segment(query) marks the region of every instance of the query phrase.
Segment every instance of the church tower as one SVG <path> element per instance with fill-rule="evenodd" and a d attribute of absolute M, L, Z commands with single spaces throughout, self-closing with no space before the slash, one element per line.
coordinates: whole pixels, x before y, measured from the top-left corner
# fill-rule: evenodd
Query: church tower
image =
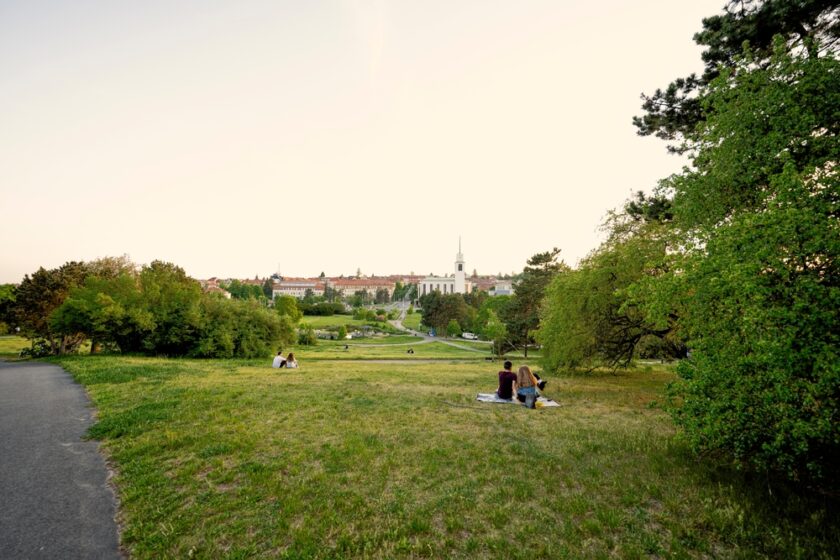
<path fill-rule="evenodd" d="M 454 292 L 463 294 L 466 293 L 466 279 L 465 264 L 462 252 L 461 251 L 461 239 L 459 236 L 459 247 L 455 263 L 455 275 Z"/>

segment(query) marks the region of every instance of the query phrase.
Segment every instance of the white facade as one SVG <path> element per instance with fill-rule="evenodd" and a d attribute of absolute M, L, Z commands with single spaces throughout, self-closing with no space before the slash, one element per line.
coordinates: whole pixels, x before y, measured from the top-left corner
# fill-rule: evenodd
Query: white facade
<path fill-rule="evenodd" d="M 283 295 L 286 295 L 301 299 L 306 295 L 307 290 L 311 290 L 314 296 L 322 296 L 324 293 L 324 282 L 304 279 L 291 279 L 279 282 L 275 282 L 273 286 L 273 298 Z"/>
<path fill-rule="evenodd" d="M 466 281 L 465 263 L 459 240 L 459 249 L 456 255 L 454 275 L 441 277 L 433 276 L 428 276 L 418 283 L 418 298 L 433 291 L 437 291 L 444 294 L 449 294 L 456 293 L 465 294 L 470 292 L 472 287 L 470 282 Z"/>

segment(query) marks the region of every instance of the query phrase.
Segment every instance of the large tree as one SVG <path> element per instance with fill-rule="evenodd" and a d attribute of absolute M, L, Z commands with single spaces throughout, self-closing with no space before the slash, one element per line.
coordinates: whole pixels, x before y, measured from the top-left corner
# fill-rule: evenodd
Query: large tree
<path fill-rule="evenodd" d="M 702 55 L 706 70 L 699 76 L 694 74 L 675 80 L 664 89 L 657 89 L 652 95 L 643 95 L 643 115 L 633 119 L 640 135 L 653 135 L 668 140 L 680 140 L 691 134 L 699 123 L 706 119 L 714 107 L 704 102 L 706 88 L 720 73 L 722 69 L 735 68 L 745 42 L 751 46 L 754 64 L 761 66 L 768 64 L 773 50 L 773 37 L 781 37 L 790 49 L 802 50 L 812 57 L 837 51 L 840 34 L 840 11 L 837 0 L 731 0 L 724 6 L 724 13 L 706 18 L 702 21 L 703 29 L 694 36 L 694 41 L 705 48 Z M 679 152 L 687 148 L 679 143 L 668 148 Z"/>
<path fill-rule="evenodd" d="M 561 272 L 568 270 L 568 266 L 562 261 L 557 261 L 560 251 L 557 247 L 552 250 L 536 254 L 529 258 L 527 264 L 515 285 L 515 292 L 509 304 L 505 306 L 501 316 L 506 325 L 508 340 L 513 346 L 523 348 L 526 359 L 529 345 L 534 344 L 534 334 L 539 325 L 539 319 L 540 307 L 547 287 L 554 276 Z"/>
<path fill-rule="evenodd" d="M 737 465 L 835 485 L 840 458 L 840 390 L 840 220 L 840 64 L 834 56 L 814 56 L 812 52 L 790 52 L 783 38 L 778 39 L 774 56 L 759 65 L 751 52 L 712 81 L 703 92 L 706 119 L 686 140 L 692 166 L 667 182 L 687 257 L 670 281 L 683 284 L 686 296 L 684 326 L 693 355 L 678 368 L 681 379 L 673 388 L 675 418 L 695 450 L 722 454 Z"/>
<path fill-rule="evenodd" d="M 660 357 L 681 357 L 685 350 L 678 333 L 678 302 L 669 299 L 664 309 L 650 306 L 649 291 L 662 292 L 658 285 L 650 286 L 651 281 L 657 282 L 670 268 L 669 243 L 672 237 L 664 209 L 668 205 L 659 200 L 651 201 L 642 196 L 627 204 L 624 212 L 612 214 L 606 225 L 610 233 L 607 241 L 580 262 L 577 268 L 557 275 L 547 289 L 537 339 L 543 346 L 543 364 L 547 369 L 609 367 L 626 367 L 636 355 L 640 343 L 655 346 Z"/>
<path fill-rule="evenodd" d="M 200 304 L 201 296 L 201 288 L 197 281 L 187 276 L 183 269 L 173 264 L 154 260 L 150 265 L 144 266 L 140 273 L 140 283 L 146 309 L 152 314 L 153 326 L 151 332 L 143 339 L 147 350 L 159 354 L 180 356 L 188 353 L 198 339 L 201 322 Z"/>
<path fill-rule="evenodd" d="M 450 321 L 454 320 L 461 325 L 469 325 L 471 316 L 468 307 L 461 294 L 442 294 L 436 291 L 432 291 L 419 299 L 423 309 L 423 322 L 426 326 L 434 328 L 439 333 L 446 333 Z"/>
<path fill-rule="evenodd" d="M 91 353 L 98 352 L 101 343 L 111 343 L 123 352 L 135 352 L 143 350 L 143 338 L 153 328 L 152 313 L 145 307 L 137 281 L 136 275 L 123 272 L 115 277 L 88 276 L 83 286 L 72 289 L 62 305 L 52 312 L 49 319 L 51 327 L 55 332 L 66 334 L 81 333 L 91 340 Z"/>
<path fill-rule="evenodd" d="M 293 324 L 297 324 L 303 316 L 303 313 L 299 307 L 297 299 L 292 296 L 284 295 L 275 297 L 274 308 L 278 315 L 287 315 Z"/>
<path fill-rule="evenodd" d="M 26 275 L 15 291 L 15 303 L 13 308 L 14 320 L 24 336 L 33 340 L 40 339 L 47 342 L 52 353 L 58 354 L 74 350 L 85 338 L 82 333 L 58 333 L 53 330 L 49 320 L 51 313 L 63 303 L 73 289 L 81 285 L 90 272 L 88 265 L 82 262 L 69 262 L 56 269 L 47 270 L 42 267 L 30 276 Z"/>

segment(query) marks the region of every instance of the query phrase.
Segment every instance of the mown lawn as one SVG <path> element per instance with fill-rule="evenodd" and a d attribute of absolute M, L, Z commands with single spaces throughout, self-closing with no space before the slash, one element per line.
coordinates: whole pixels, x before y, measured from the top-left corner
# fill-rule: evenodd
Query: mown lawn
<path fill-rule="evenodd" d="M 255 362 L 175 360 L 116 357 L 70 357 L 59 360 L 88 390 L 100 413 L 90 435 L 101 440 L 118 473 L 115 479 L 121 501 L 124 545 L 135 558 L 744 558 L 830 558 L 840 552 L 835 509 L 745 480 L 724 471 L 715 471 L 687 456 L 673 440 L 672 422 L 655 404 L 672 374 L 667 368 L 550 381 L 548 393 L 562 403 L 562 408 L 531 410 L 511 405 L 483 405 L 474 401 L 476 392 L 494 390 L 496 366 L 482 363 L 381 363 L 338 361 L 304 361 L 301 370 L 275 370 Z"/>
<path fill-rule="evenodd" d="M 418 341 L 413 337 L 405 337 L 399 336 L 392 342 L 388 342 L 388 338 L 383 339 L 371 338 L 343 341 L 319 341 L 317 345 L 311 346 L 299 347 L 292 349 L 297 359 L 303 363 L 309 360 L 356 360 L 407 359 L 411 360 L 446 359 L 467 359 L 480 361 L 484 359 L 484 355 L 468 349 L 454 347 L 440 342 L 435 342 L 420 344 L 411 344 L 411 340 Z M 415 354 L 406 354 L 409 348 L 414 350 Z M 399 339 L 404 339 L 401 343 Z"/>
<path fill-rule="evenodd" d="M 352 315 L 333 315 L 331 316 L 303 316 L 300 323 L 305 323 L 310 325 L 317 329 L 333 326 L 337 327 L 343 325 L 347 326 L 349 331 L 354 327 L 358 327 L 366 324 L 366 320 L 354 319 Z"/>
<path fill-rule="evenodd" d="M 369 345 L 392 344 L 415 344 L 423 340 L 423 338 L 411 335 L 387 335 L 385 336 L 374 336 L 344 341 L 345 343 L 352 344 L 361 345 L 365 344 Z"/>
<path fill-rule="evenodd" d="M 7 336 L 0 336 L 0 356 L 10 357 L 14 357 L 18 356 L 21 350 L 30 347 L 30 344 L 28 340 L 22 337 L 11 335 Z"/>

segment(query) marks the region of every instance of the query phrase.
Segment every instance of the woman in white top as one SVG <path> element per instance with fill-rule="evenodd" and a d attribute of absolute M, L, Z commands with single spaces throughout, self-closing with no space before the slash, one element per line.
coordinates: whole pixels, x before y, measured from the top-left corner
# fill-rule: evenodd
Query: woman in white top
<path fill-rule="evenodd" d="M 285 367 L 288 368 L 298 368 L 298 364 L 294 357 L 294 354 L 290 352 L 287 357 L 285 363 Z"/>

